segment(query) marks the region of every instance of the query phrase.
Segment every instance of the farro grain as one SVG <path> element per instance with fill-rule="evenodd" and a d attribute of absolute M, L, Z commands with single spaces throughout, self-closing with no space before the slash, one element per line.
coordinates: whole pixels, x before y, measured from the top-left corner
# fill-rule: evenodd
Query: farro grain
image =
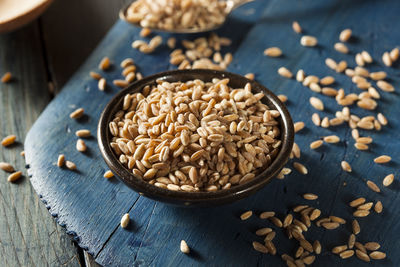
<path fill-rule="evenodd" d="M 108 57 L 104 57 L 100 62 L 99 65 L 99 69 L 103 70 L 103 71 L 108 69 L 110 66 L 110 59 Z"/>
<path fill-rule="evenodd" d="M 65 162 L 65 166 L 70 170 L 76 170 L 77 168 L 76 164 L 70 161 L 66 160 Z"/>
<path fill-rule="evenodd" d="M 336 143 L 340 142 L 340 138 L 339 137 L 335 135 L 330 135 L 332 136 L 326 136 L 322 139 L 327 143 Z"/>
<path fill-rule="evenodd" d="M 362 197 L 361 197 L 359 198 L 358 198 L 350 202 L 349 205 L 352 207 L 356 207 L 365 203 L 366 199 Z"/>
<path fill-rule="evenodd" d="M 12 76 L 11 72 L 7 72 L 2 76 L 1 81 L 3 83 L 7 83 L 11 81 L 12 77 Z"/>
<path fill-rule="evenodd" d="M 109 170 L 105 172 L 103 176 L 105 178 L 109 179 L 115 176 L 114 175 L 112 172 L 112 171 Z"/>
<path fill-rule="evenodd" d="M 298 242 L 300 242 L 300 246 L 304 248 L 307 251 L 311 253 L 313 252 L 313 247 L 310 242 L 304 239 L 303 239 Z"/>
<path fill-rule="evenodd" d="M 382 80 L 386 78 L 387 77 L 387 73 L 383 71 L 377 71 L 379 72 L 374 72 L 370 73 L 370 76 L 369 77 L 373 80 Z"/>
<path fill-rule="evenodd" d="M 320 224 L 326 229 L 330 230 L 337 229 L 340 225 L 339 223 L 335 222 L 327 222 Z"/>
<path fill-rule="evenodd" d="M 261 236 L 263 236 L 268 234 L 273 231 L 271 230 L 273 229 L 266 227 L 264 228 L 259 229 L 256 231 L 256 235 Z"/>
<path fill-rule="evenodd" d="M 307 193 L 303 195 L 303 198 L 307 200 L 314 200 L 318 199 L 318 196 L 315 194 L 311 193 Z"/>
<path fill-rule="evenodd" d="M 127 213 L 123 215 L 121 219 L 120 224 L 122 228 L 127 228 L 130 221 L 130 217 L 128 213 Z"/>
<path fill-rule="evenodd" d="M 364 51 L 361 52 L 362 57 L 364 61 L 364 62 L 368 63 L 372 63 L 373 61 L 372 57 L 371 56 L 368 52 L 364 50 Z"/>
<path fill-rule="evenodd" d="M 91 70 L 90 75 L 93 79 L 100 80 L 102 77 L 100 74 L 92 71 Z"/>
<path fill-rule="evenodd" d="M 353 212 L 353 216 L 358 217 L 365 217 L 369 215 L 370 213 L 370 211 L 366 210 L 357 210 Z"/>
<path fill-rule="evenodd" d="M 102 91 L 104 91 L 106 88 L 106 80 L 105 78 L 101 78 L 98 83 L 98 89 Z"/>
<path fill-rule="evenodd" d="M 352 172 L 352 169 L 349 163 L 345 161 L 342 161 L 341 164 L 342 169 L 347 172 Z"/>
<path fill-rule="evenodd" d="M 1 142 L 1 145 L 5 147 L 9 146 L 15 143 L 16 137 L 15 135 L 9 135 L 5 137 L 4 137 Z"/>
<path fill-rule="evenodd" d="M 386 257 L 386 253 L 378 251 L 373 251 L 375 252 L 371 252 L 369 255 L 370 258 L 375 260 L 379 260 L 387 258 Z"/>
<path fill-rule="evenodd" d="M 293 21 L 292 26 L 293 31 L 299 34 L 302 33 L 302 29 L 300 25 L 297 21 Z"/>
<path fill-rule="evenodd" d="M 331 76 L 327 76 L 325 77 L 320 80 L 320 84 L 324 86 L 330 85 L 334 83 L 335 82 L 335 78 Z"/>
<path fill-rule="evenodd" d="M 305 126 L 304 122 L 301 121 L 299 122 L 294 123 L 294 127 L 295 133 L 296 133 L 303 129 Z"/>
<path fill-rule="evenodd" d="M 355 243 L 355 247 L 359 250 L 365 253 L 367 253 L 367 251 L 363 244 L 359 243 L 361 242 L 356 241 Z"/>
<path fill-rule="evenodd" d="M 386 118 L 382 113 L 378 113 L 377 116 L 377 118 L 380 124 L 383 125 L 387 125 L 388 122 Z"/>
<path fill-rule="evenodd" d="M 383 185 L 386 187 L 390 186 L 393 183 L 394 179 L 394 175 L 392 174 L 390 174 L 386 176 L 383 180 Z"/>
<path fill-rule="evenodd" d="M 113 84 L 116 86 L 121 87 L 119 88 L 124 88 L 128 86 L 129 84 L 127 80 L 117 79 L 115 80 L 113 80 Z"/>
<path fill-rule="evenodd" d="M 282 77 L 291 78 L 293 77 L 293 75 L 288 69 L 284 67 L 280 67 L 278 70 L 278 74 L 282 76 Z"/>
<path fill-rule="evenodd" d="M 340 42 L 336 43 L 335 42 L 334 49 L 337 51 L 344 54 L 347 54 L 349 51 L 348 47 L 344 44 Z"/>
<path fill-rule="evenodd" d="M 377 250 L 381 247 L 379 243 L 375 242 L 368 242 L 364 244 L 365 249 L 370 250 L 368 251 L 373 251 Z"/>
<path fill-rule="evenodd" d="M 62 154 L 61 153 L 58 157 L 57 164 L 58 167 L 60 167 L 64 166 L 65 162 L 65 156 Z"/>
<path fill-rule="evenodd" d="M 339 245 L 341 246 L 336 246 L 332 249 L 332 253 L 337 254 L 339 254 L 344 251 L 348 249 L 347 245 Z"/>
<path fill-rule="evenodd" d="M 244 213 L 240 215 L 241 220 L 246 220 L 250 218 L 252 216 L 253 212 L 251 211 L 248 211 L 244 212 Z"/>
<path fill-rule="evenodd" d="M 312 117 L 312 121 L 316 126 L 320 126 L 321 124 L 321 120 L 319 115 L 317 114 L 319 113 L 313 113 Z"/>
<path fill-rule="evenodd" d="M 283 222 L 283 227 L 286 228 L 291 224 L 293 220 L 293 216 L 292 214 L 288 214 L 285 218 Z"/>
<path fill-rule="evenodd" d="M 282 95 L 279 95 L 277 96 L 281 102 L 285 103 L 285 101 L 286 103 L 288 99 L 286 95 L 280 94 Z"/>
<path fill-rule="evenodd" d="M 382 56 L 382 60 L 384 64 L 388 67 L 391 67 L 392 65 L 392 61 L 390 55 L 390 53 L 388 52 L 384 52 Z"/>
<path fill-rule="evenodd" d="M 123 60 L 120 64 L 121 68 L 125 68 L 131 65 L 134 65 L 134 60 L 131 58 L 127 58 Z"/>
<path fill-rule="evenodd" d="M 350 29 L 346 29 L 342 31 L 339 36 L 340 41 L 345 42 L 346 42 L 351 38 L 352 34 L 352 30 Z"/>
<path fill-rule="evenodd" d="M 325 63 L 330 69 L 335 70 L 336 70 L 337 66 L 336 60 L 335 62 L 334 60 L 330 58 L 326 58 L 325 61 Z"/>
<path fill-rule="evenodd" d="M 378 193 L 380 192 L 380 188 L 373 182 L 369 180 L 367 182 L 367 186 L 372 190 Z"/>
<path fill-rule="evenodd" d="M 311 97 L 309 101 L 312 106 L 316 109 L 321 111 L 324 110 L 324 105 L 323 103 L 319 98 L 315 97 Z"/>
<path fill-rule="evenodd" d="M 352 257 L 354 254 L 354 250 L 347 250 L 342 252 L 338 255 L 343 259 L 346 259 Z"/>
<path fill-rule="evenodd" d="M 303 86 L 309 86 L 313 83 L 314 83 L 318 84 L 319 82 L 319 78 L 317 76 L 313 75 L 309 75 L 305 77 L 303 83 L 302 82 Z"/>
<path fill-rule="evenodd" d="M 353 234 L 352 233 L 349 237 L 348 242 L 348 247 L 349 249 L 353 249 L 354 247 L 355 242 L 356 240 L 356 236 Z"/>
<path fill-rule="evenodd" d="M 397 48 L 392 49 L 390 53 L 390 57 L 392 61 L 393 62 L 397 61 L 400 55 L 400 53 L 399 48 L 395 47 Z"/>
<path fill-rule="evenodd" d="M 293 162 L 293 167 L 301 174 L 306 175 L 308 172 L 307 168 L 302 164 L 297 162 Z"/>
<path fill-rule="evenodd" d="M 307 35 L 305 35 L 301 37 L 300 43 L 302 46 L 311 47 L 316 46 L 318 43 L 318 41 L 316 37 Z"/>
<path fill-rule="evenodd" d="M 265 241 L 265 246 L 268 250 L 268 252 L 272 255 L 276 255 L 276 248 L 272 241 L 268 240 Z"/>
<path fill-rule="evenodd" d="M 299 246 L 295 253 L 295 258 L 299 258 L 303 253 L 304 252 L 304 248 L 300 246 L 300 248 Z"/>
<path fill-rule="evenodd" d="M 268 241 L 267 240 L 271 241 L 275 238 L 276 234 L 276 232 L 274 231 L 270 231 L 272 232 L 268 233 L 264 239 L 264 241 Z"/>
<path fill-rule="evenodd" d="M 275 216 L 275 212 L 273 211 L 265 211 L 260 214 L 260 219 L 267 219 L 271 217 Z"/>
<path fill-rule="evenodd" d="M 341 73 L 345 71 L 348 65 L 346 61 L 343 60 L 341 61 L 337 64 L 337 66 L 335 70 L 336 72 Z"/>
<path fill-rule="evenodd" d="M 383 80 L 378 80 L 380 81 L 376 81 L 378 82 L 376 83 L 378 87 L 382 90 L 386 92 L 394 92 L 395 90 L 395 89 L 392 84 L 389 83 Z"/>
<path fill-rule="evenodd" d="M 22 177 L 22 173 L 21 171 L 17 171 L 12 173 L 8 176 L 8 179 L 7 177 L 8 182 L 15 182 L 21 178 Z"/>
<path fill-rule="evenodd" d="M 321 215 L 321 211 L 319 209 L 315 209 L 311 212 L 310 216 L 310 220 L 312 221 L 316 219 Z"/>
<path fill-rule="evenodd" d="M 266 254 L 268 253 L 268 249 L 263 245 L 260 243 L 256 241 L 252 242 L 253 247 L 256 251 Z"/>
<path fill-rule="evenodd" d="M 377 213 L 381 213 L 383 210 L 383 206 L 381 201 L 377 201 L 374 207 L 375 212 Z"/>
<path fill-rule="evenodd" d="M 362 210 L 370 210 L 372 208 L 373 204 L 373 202 L 368 202 L 366 203 L 361 205 L 357 207 L 357 209 Z"/>
<path fill-rule="evenodd" d="M 361 143 L 355 143 L 354 145 L 357 150 L 367 150 L 369 149 L 368 145 Z"/>
<path fill-rule="evenodd" d="M 82 129 L 75 132 L 75 133 L 77 137 L 86 138 L 91 136 L 91 134 L 90 130 L 86 129 Z"/>
<path fill-rule="evenodd" d="M 87 149 L 87 147 L 85 143 L 82 139 L 78 139 L 76 145 L 76 149 L 80 152 L 85 152 Z"/>
<path fill-rule="evenodd" d="M 321 92 L 321 88 L 318 84 L 313 82 L 313 83 L 310 84 L 309 88 L 313 91 L 319 93 Z"/>
<path fill-rule="evenodd" d="M 84 113 L 84 109 L 83 108 L 79 108 L 75 110 L 71 113 L 70 114 L 70 118 L 74 119 L 78 119 L 82 117 Z"/>
<path fill-rule="evenodd" d="M 391 157 L 386 155 L 382 155 L 374 159 L 375 164 L 376 163 L 381 164 L 387 163 L 391 161 Z"/>
<path fill-rule="evenodd" d="M 299 82 L 303 82 L 305 78 L 305 74 L 304 70 L 300 69 L 299 71 L 298 69 L 296 76 L 296 80 Z"/>
<path fill-rule="evenodd" d="M 0 162 L 0 169 L 4 170 L 2 171 L 10 172 L 14 172 L 15 169 L 14 168 L 11 164 L 4 162 Z"/>
<path fill-rule="evenodd" d="M 283 225 L 282 221 L 278 218 L 273 216 L 273 217 L 268 218 L 275 226 L 281 228 Z"/>
<path fill-rule="evenodd" d="M 361 54 L 359 53 L 358 52 L 355 56 L 355 61 L 358 66 L 364 66 L 365 64 L 364 60 Z"/>
<path fill-rule="evenodd" d="M 264 55 L 271 57 L 280 57 L 282 54 L 282 52 L 280 48 L 278 47 L 271 47 L 264 50 Z"/>
<path fill-rule="evenodd" d="M 370 262 L 370 259 L 368 255 L 364 252 L 358 249 L 355 250 L 355 251 L 357 258 L 358 258 L 363 261 L 366 262 Z"/>
<path fill-rule="evenodd" d="M 317 140 L 315 141 L 310 144 L 310 148 L 312 149 L 316 149 L 320 147 L 321 145 L 322 147 L 323 141 L 321 140 Z"/>
<path fill-rule="evenodd" d="M 352 230 L 353 234 L 357 235 L 358 233 L 359 235 L 361 228 L 360 230 L 360 226 L 357 220 L 355 218 L 352 222 Z"/>

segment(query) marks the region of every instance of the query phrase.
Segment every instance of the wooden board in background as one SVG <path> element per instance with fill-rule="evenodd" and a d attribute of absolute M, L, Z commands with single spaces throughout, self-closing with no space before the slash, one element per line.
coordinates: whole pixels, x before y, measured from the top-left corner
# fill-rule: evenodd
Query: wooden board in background
<path fill-rule="evenodd" d="M 95 137 L 87 142 L 91 153 L 83 155 L 76 151 L 74 131 L 85 127 L 96 133 L 97 121 L 102 108 L 117 90 L 111 86 L 105 94 L 96 89 L 96 82 L 89 78 L 88 72 L 96 68 L 101 58 L 106 55 L 116 63 L 129 56 L 135 58 L 141 72 L 146 75 L 171 68 L 168 62 L 168 51 L 165 46 L 152 55 L 143 55 L 130 48 L 131 41 L 138 37 L 138 30 L 122 22 L 118 22 L 92 55 L 40 117 L 27 137 L 26 148 L 32 183 L 54 216 L 100 264 L 109 265 L 205 265 L 218 266 L 225 265 L 246 266 L 283 264 L 278 256 L 260 255 L 251 248 L 251 241 L 260 240 L 254 233 L 255 229 L 272 225 L 254 216 L 245 223 L 238 218 L 243 211 L 251 209 L 257 214 L 265 210 L 275 210 L 280 218 L 289 212 L 289 208 L 298 203 L 306 203 L 301 197 L 302 193 L 311 192 L 321 195 L 319 200 L 311 204 L 323 211 L 323 215 L 338 215 L 351 222 L 351 210 L 346 204 L 355 197 L 364 196 L 371 201 L 382 200 L 386 211 L 359 220 L 363 230 L 359 237 L 359 242 L 378 241 L 389 258 L 371 265 L 395 266 L 400 264 L 400 258 L 394 249 L 400 244 L 395 234 L 400 232 L 399 215 L 398 182 L 376 195 L 365 186 L 365 179 L 371 179 L 380 185 L 383 177 L 390 172 L 398 174 L 400 148 L 399 133 L 400 126 L 396 119 L 400 115 L 396 103 L 399 94 L 383 93 L 378 110 L 389 117 L 390 124 L 379 133 L 362 131 L 362 135 L 370 135 L 376 140 L 368 153 L 354 150 L 349 129 L 343 126 L 328 129 L 316 128 L 309 119 L 314 110 L 308 104 L 309 96 L 317 95 L 294 81 L 280 77 L 275 73 L 278 67 L 285 66 L 294 71 L 302 67 L 307 73 L 320 76 L 333 75 L 338 79 L 337 88 L 343 87 L 348 92 L 359 92 L 350 80 L 329 70 L 323 62 L 328 55 L 336 59 L 346 59 L 354 67 L 353 55 L 339 55 L 332 47 L 342 29 L 351 27 L 357 37 L 350 45 L 352 52 L 368 50 L 376 60 L 386 51 L 400 43 L 400 34 L 393 30 L 400 26 L 397 19 L 400 3 L 393 1 L 318 1 L 275 1 L 265 3 L 258 1 L 240 9 L 219 33 L 234 39 L 234 44 L 230 49 L 234 54 L 234 60 L 229 70 L 242 74 L 256 72 L 256 78 L 274 92 L 286 94 L 289 98 L 288 107 L 295 121 L 305 121 L 307 126 L 295 139 L 302 149 L 301 161 L 309 168 L 309 175 L 303 176 L 295 172 L 282 181 L 276 180 L 254 196 L 234 204 L 210 209 L 186 209 L 169 206 L 140 197 L 116 180 L 109 181 L 101 177 L 106 168 L 98 150 Z M 352 266 L 362 263 L 355 258 L 343 261 L 328 251 L 334 246 L 346 243 L 351 228 L 347 225 L 332 232 L 314 227 L 305 235 L 310 240 L 320 239 L 324 246 L 322 255 L 316 261 L 316 266 L 345 264 Z M 292 32 L 290 23 L 298 19 L 307 33 L 318 37 L 320 44 L 317 48 L 304 48 L 299 45 L 299 36 Z M 312 140 L 334 133 L 347 140 L 335 145 L 326 145 L 318 151 L 310 151 L 308 145 Z M 279 229 L 275 242 L 279 253 L 293 253 L 296 248 L 295 242 L 289 241 Z M 78 164 L 79 173 L 58 169 L 54 164 L 60 152 Z M 76 122 L 69 119 L 66 115 L 77 106 L 83 106 L 89 115 L 88 120 Z M 286 55 L 282 58 L 273 59 L 262 56 L 262 51 L 268 46 L 280 46 Z M 391 155 L 394 161 L 386 166 L 375 165 L 371 160 L 376 156 L 385 153 Z M 332 117 L 338 107 L 334 100 L 322 96 L 328 111 L 319 113 Z M 120 216 L 127 211 L 133 220 L 130 228 L 126 230 L 119 228 Z M 194 250 L 190 257 L 179 252 L 179 241 L 184 238 Z M 344 173 L 340 168 L 340 162 L 343 158 L 353 166 L 353 174 Z M 390 74 L 393 84 L 399 86 L 399 68 L 386 69 Z M 116 70 L 105 74 L 109 81 L 118 77 L 120 70 L 117 63 Z M 369 69 L 376 70 L 383 68 L 381 63 L 374 63 Z M 372 114 L 352 108 L 357 115 Z"/>
<path fill-rule="evenodd" d="M 14 184 L 7 182 L 7 173 L 0 171 L 0 260 L 1 266 L 61 266 L 65 264 L 69 266 L 80 266 L 77 249 L 63 229 L 50 218 L 46 209 L 33 190 L 25 171 L 25 159 L 19 154 L 23 149 L 23 142 L 27 132 L 42 111 L 50 100 L 47 85 L 47 79 L 44 68 L 38 24 L 35 23 L 13 33 L 0 35 L 0 76 L 8 70 L 15 76 L 10 83 L 4 84 L 0 82 L 0 139 L 10 134 L 15 134 L 17 138 L 17 144 L 7 148 L 0 147 L 0 161 L 10 162 L 17 170 L 23 171 L 24 176 L 18 183 Z"/>

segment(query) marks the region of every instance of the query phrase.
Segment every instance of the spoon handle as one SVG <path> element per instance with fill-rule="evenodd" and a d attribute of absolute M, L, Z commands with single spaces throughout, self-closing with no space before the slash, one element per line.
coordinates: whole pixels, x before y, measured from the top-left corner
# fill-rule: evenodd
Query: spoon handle
<path fill-rule="evenodd" d="M 255 1 L 256 0 L 231 0 L 232 2 L 232 9 L 230 10 L 233 10 L 247 3 Z"/>

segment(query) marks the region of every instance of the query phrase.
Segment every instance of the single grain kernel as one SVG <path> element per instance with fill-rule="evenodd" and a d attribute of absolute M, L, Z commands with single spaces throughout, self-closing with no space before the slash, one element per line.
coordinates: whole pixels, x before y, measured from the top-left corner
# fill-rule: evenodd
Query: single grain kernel
<path fill-rule="evenodd" d="M 11 164 L 4 162 L 0 162 L 0 169 L 4 170 L 2 171 L 10 172 L 14 172 L 14 168 Z"/>
<path fill-rule="evenodd" d="M 383 210 L 383 206 L 381 201 L 377 201 L 374 207 L 375 212 L 377 213 L 381 213 Z"/>
<path fill-rule="evenodd" d="M 367 182 L 367 186 L 372 190 L 378 193 L 380 192 L 380 188 L 373 182 L 369 180 Z"/>
<path fill-rule="evenodd" d="M 110 66 L 110 59 L 108 57 L 104 57 L 99 64 L 99 69 L 103 70 L 103 71 L 108 69 Z"/>
<path fill-rule="evenodd" d="M 278 47 L 271 47 L 264 50 L 264 55 L 271 57 L 280 57 L 282 54 L 282 52 L 280 48 Z"/>
<path fill-rule="evenodd" d="M 2 139 L 1 144 L 2 146 L 6 147 L 11 145 L 15 143 L 16 137 L 15 135 L 9 135 Z"/>
<path fill-rule="evenodd" d="M 346 42 L 351 38 L 352 34 L 352 30 L 350 29 L 346 29 L 342 31 L 339 36 L 339 40 L 342 42 Z"/>
<path fill-rule="evenodd" d="M 128 225 L 130 221 L 130 217 L 128 213 L 127 213 L 123 215 L 121 219 L 120 224 L 122 228 L 127 228 Z"/>
<path fill-rule="evenodd" d="M 70 114 L 70 118 L 74 119 L 78 119 L 82 117 L 84 113 L 84 109 L 83 108 L 79 108 L 75 110 L 71 113 Z"/>
<path fill-rule="evenodd" d="M 317 140 L 315 141 L 310 144 L 310 148 L 312 149 L 316 149 L 320 147 L 321 145 L 322 147 L 323 141 L 321 140 Z"/>
<path fill-rule="evenodd" d="M 323 103 L 319 98 L 315 97 L 311 97 L 309 100 L 310 104 L 316 109 L 321 111 L 324 110 L 324 105 Z"/>
<path fill-rule="evenodd" d="M 278 70 L 278 74 L 282 76 L 282 77 L 291 78 L 293 77 L 293 75 L 288 69 L 284 67 L 280 67 Z"/>
<path fill-rule="evenodd" d="M 108 179 L 114 177 L 114 173 L 113 175 L 112 171 L 109 170 L 105 172 L 103 176 L 103 177 Z"/>
<path fill-rule="evenodd" d="M 11 72 L 7 72 L 2 76 L 1 81 L 3 83 L 7 83 L 11 81 L 12 77 L 12 76 Z"/>
<path fill-rule="evenodd" d="M 303 35 L 300 41 L 300 44 L 303 46 L 309 47 L 313 47 L 317 45 L 318 43 L 318 41 L 316 37 L 305 35 L 304 37 Z"/>
<path fill-rule="evenodd" d="M 253 212 L 251 211 L 248 211 L 244 212 L 244 213 L 240 215 L 241 220 L 246 220 L 250 218 L 252 216 Z"/>
<path fill-rule="evenodd" d="M 390 174 L 386 176 L 383 180 L 383 185 L 386 187 L 390 186 L 393 183 L 394 179 L 394 175 L 392 174 Z"/>
<path fill-rule="evenodd" d="M 381 155 L 383 156 L 380 156 L 374 159 L 375 164 L 376 163 L 381 164 L 387 163 L 391 161 L 391 157 L 386 155 Z"/>
<path fill-rule="evenodd" d="M 302 29 L 300 25 L 297 21 L 293 21 L 292 26 L 293 31 L 300 34 L 301 32 L 302 34 Z"/>
<path fill-rule="evenodd" d="M 20 171 L 16 171 L 18 172 L 15 172 L 9 175 L 7 180 L 9 181 L 7 182 L 14 182 L 21 178 L 22 174 L 22 172 Z"/>
<path fill-rule="evenodd" d="M 62 154 L 61 153 L 58 157 L 57 164 L 58 167 L 60 167 L 64 166 L 65 162 L 65 156 Z"/>
<path fill-rule="evenodd" d="M 341 164 L 342 169 L 347 172 L 352 172 L 352 169 L 349 163 L 345 161 L 342 161 Z"/>

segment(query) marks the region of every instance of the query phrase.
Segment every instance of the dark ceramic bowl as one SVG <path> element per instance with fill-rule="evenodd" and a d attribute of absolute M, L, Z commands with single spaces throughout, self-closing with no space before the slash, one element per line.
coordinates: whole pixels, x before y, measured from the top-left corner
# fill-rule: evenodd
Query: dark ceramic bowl
<path fill-rule="evenodd" d="M 132 84 L 126 88 L 122 90 L 110 101 L 101 115 L 98 126 L 98 142 L 100 150 L 105 161 L 114 174 L 125 184 L 140 194 L 155 200 L 179 205 L 192 206 L 208 206 L 229 203 L 246 197 L 254 193 L 263 187 L 279 173 L 288 160 L 294 141 L 294 132 L 292 119 L 287 109 L 277 97 L 277 96 L 257 82 L 249 80 L 242 76 L 227 72 L 208 70 L 177 70 L 159 73 L 145 78 Z M 157 187 L 137 178 L 124 166 L 119 162 L 118 158 L 114 153 L 110 145 L 110 141 L 112 137 L 108 125 L 113 118 L 115 113 L 121 109 L 124 96 L 129 93 L 133 93 L 141 91 L 147 85 L 154 85 L 160 79 L 171 82 L 176 81 L 180 81 L 184 82 L 189 80 L 198 79 L 205 81 L 210 81 L 214 78 L 230 78 L 230 87 L 239 88 L 243 88 L 246 83 L 251 83 L 253 92 L 263 92 L 266 96 L 261 100 L 271 108 L 278 110 L 281 115 L 279 120 L 281 129 L 281 137 L 282 143 L 280 151 L 269 167 L 262 171 L 252 180 L 244 184 L 233 186 L 232 188 L 215 192 L 191 192 L 173 191 Z"/>

